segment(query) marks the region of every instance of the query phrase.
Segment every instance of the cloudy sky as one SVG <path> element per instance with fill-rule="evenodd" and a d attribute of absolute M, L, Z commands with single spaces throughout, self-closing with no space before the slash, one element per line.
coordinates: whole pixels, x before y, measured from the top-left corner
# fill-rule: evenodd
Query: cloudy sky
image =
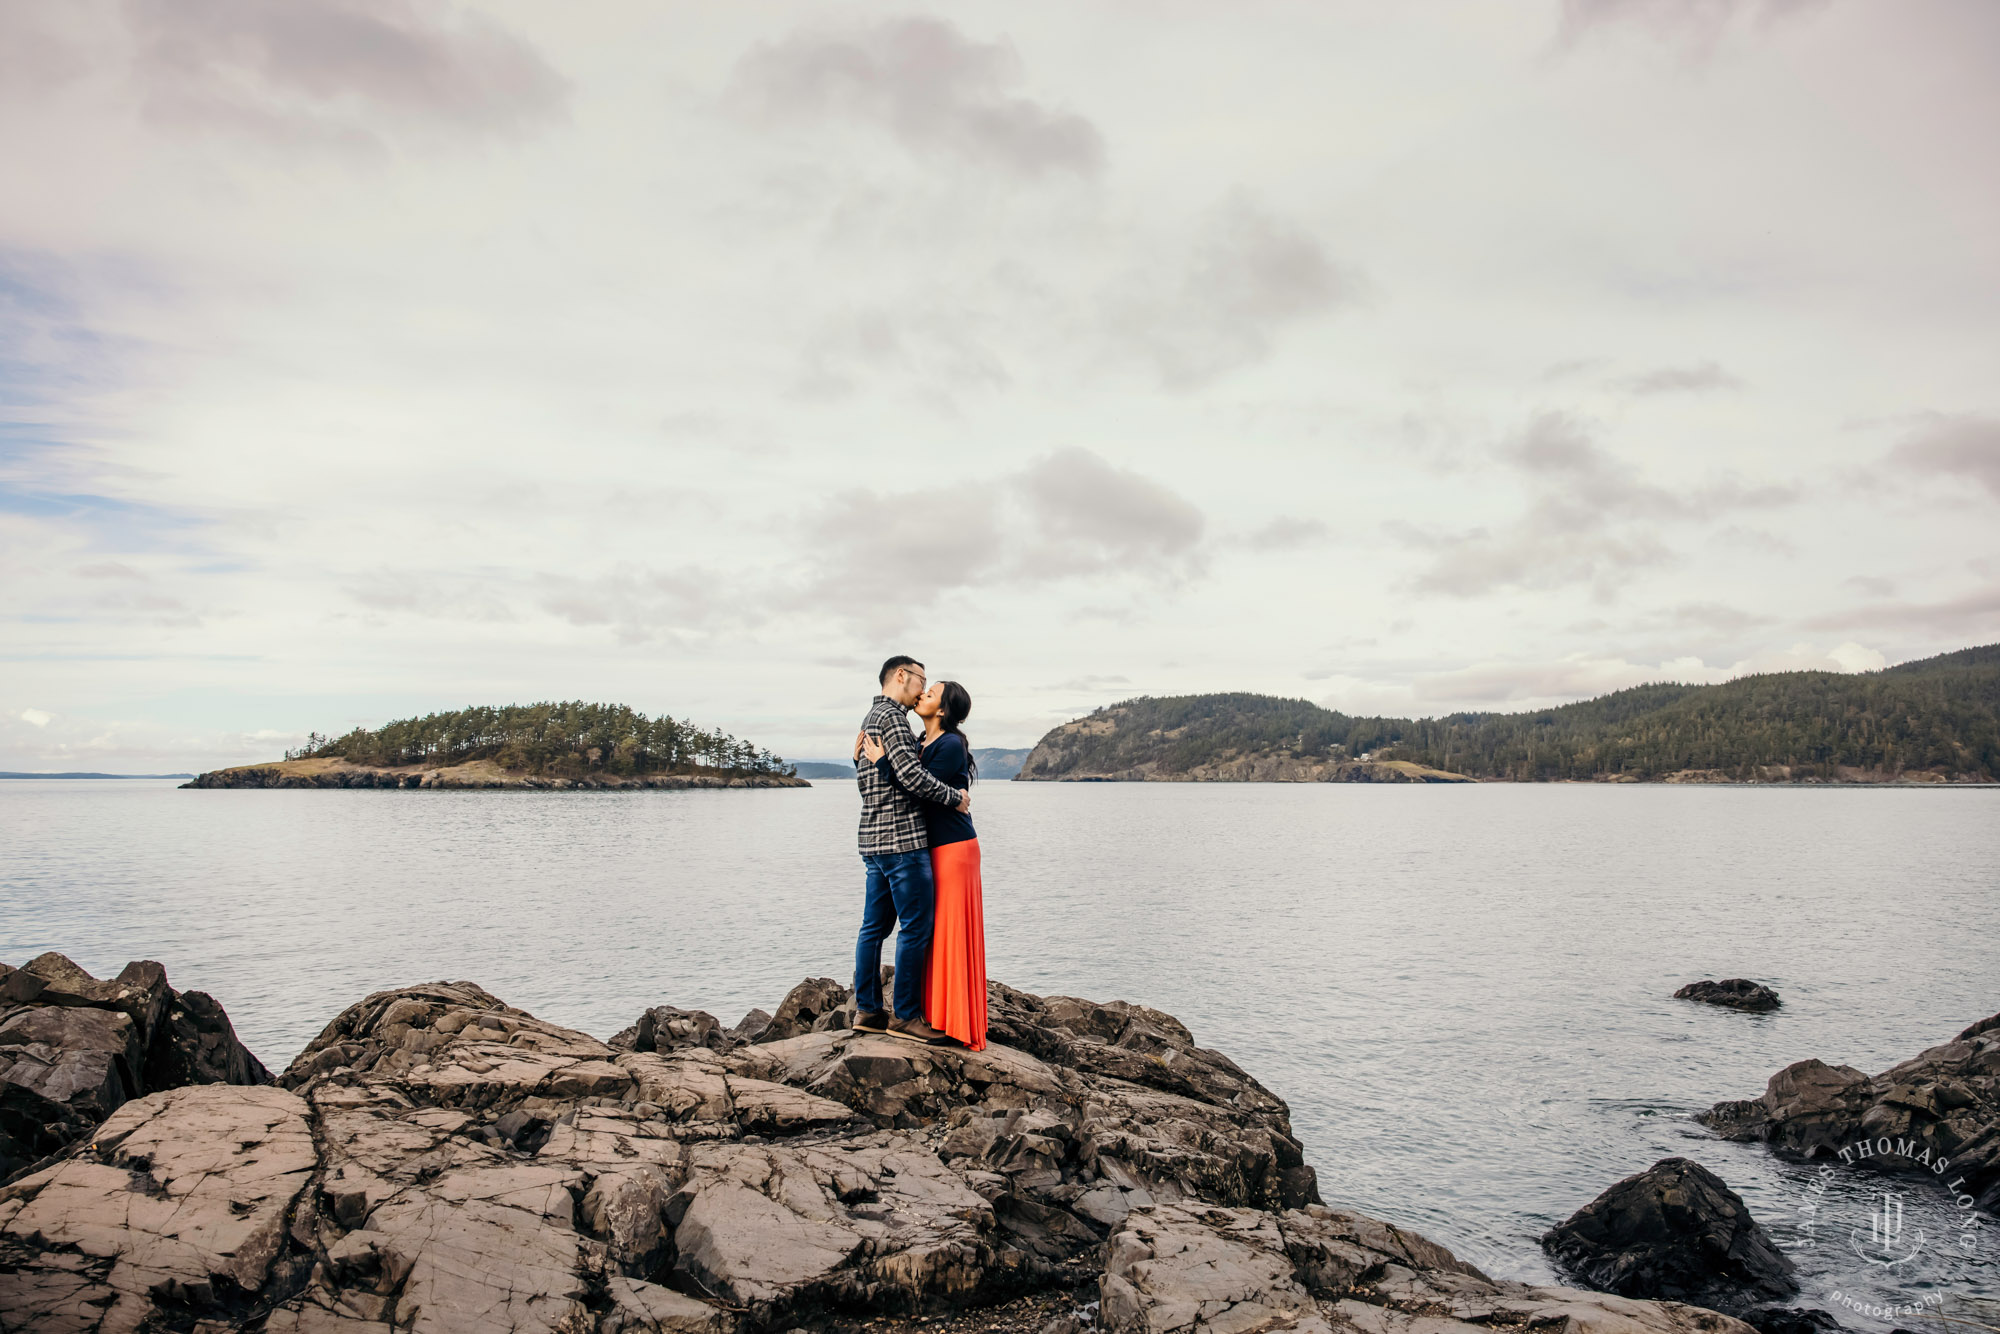
<path fill-rule="evenodd" d="M 0 769 L 188 768 L 271 757 L 301 736 L 464 703 L 583 697 L 695 717 L 801 758 L 841 753 L 884 655 L 907 650 L 971 688 L 978 744 L 1029 745 L 1052 724 L 1131 694 L 1250 689 L 1397 715 L 1529 707 L 1642 682 L 1805 666 L 1860 670 L 2000 637 L 2000 7 L 1989 0 L 1488 0 L 1356 3 L 548 4 L 394 0 L 15 0 L 0 11 Z"/>

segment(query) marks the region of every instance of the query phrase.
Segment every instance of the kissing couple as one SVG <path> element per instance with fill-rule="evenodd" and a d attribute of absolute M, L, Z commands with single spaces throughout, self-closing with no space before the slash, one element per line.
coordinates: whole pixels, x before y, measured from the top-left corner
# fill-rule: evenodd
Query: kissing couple
<path fill-rule="evenodd" d="M 986 1045 L 987 999 L 979 846 L 970 815 L 975 763 L 960 725 L 971 710 L 970 695 L 957 681 L 927 682 L 924 664 L 900 654 L 882 664 L 877 693 L 855 742 L 853 758 L 862 802 L 858 845 L 866 871 L 863 918 L 856 951 L 854 1028 L 933 1045 L 983 1050 Z M 896 930 L 893 1014 L 884 1009 L 880 971 L 882 944 Z M 907 716 L 913 709 L 925 726 L 922 746 L 914 740 Z"/>

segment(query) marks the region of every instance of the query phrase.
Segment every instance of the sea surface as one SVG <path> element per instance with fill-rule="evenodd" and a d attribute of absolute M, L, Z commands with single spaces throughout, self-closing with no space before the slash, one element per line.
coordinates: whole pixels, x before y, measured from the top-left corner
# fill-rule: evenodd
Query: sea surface
<path fill-rule="evenodd" d="M 1846 1304 L 1939 1301 L 1954 1315 L 2000 1327 L 2000 1223 L 1982 1216 L 1971 1227 L 1931 1182 L 1815 1170 L 1716 1139 L 1689 1116 L 1718 1100 L 1756 1096 L 1780 1067 L 1809 1056 L 1878 1072 L 2000 1010 L 2000 791 L 1546 786 L 984 784 L 978 790 L 990 975 L 1031 992 L 1136 1001 L 1167 1010 L 1286 1099 L 1328 1200 L 1417 1228 L 1498 1276 L 1551 1279 L 1537 1236 L 1620 1178 L 1676 1153 L 1719 1172 L 1801 1265 L 1805 1304 L 1831 1308 L 1853 1329 L 1920 1328 L 1918 1316 L 1873 1319 Z M 169 782 L 0 782 L 0 960 L 58 949 L 101 976 L 140 956 L 165 962 L 174 986 L 215 994 L 250 1047 L 277 1070 L 338 1011 L 370 990 L 463 977 L 542 1017 L 607 1038 L 652 1003 L 707 1009 L 729 1024 L 809 975 L 849 979 L 861 888 L 851 784 L 782 791 L 575 794 L 178 790 Z M 1687 980 L 1738 975 L 1776 987 L 1785 1008 L 1755 1017 L 1669 999 Z M 1906 1261 L 1886 1266 L 1869 1238 L 1885 1187 L 1902 1196 Z"/>

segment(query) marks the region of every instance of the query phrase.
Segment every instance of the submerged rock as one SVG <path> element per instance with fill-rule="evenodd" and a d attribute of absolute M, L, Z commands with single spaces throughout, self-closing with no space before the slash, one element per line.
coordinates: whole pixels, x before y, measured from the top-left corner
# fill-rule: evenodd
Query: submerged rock
<path fill-rule="evenodd" d="M 1844 1328 L 1830 1312 L 1815 1308 L 1797 1308 L 1775 1305 L 1752 1307 L 1741 1312 L 1739 1317 L 1762 1334 L 1836 1334 Z"/>
<path fill-rule="evenodd" d="M 860 1313 L 929 1318 L 1045 1292 L 1101 1289 L 1106 1334 L 1250 1334 L 1269 1328 L 1434 1334 L 1571 1321 L 1598 1334 L 1750 1334 L 1747 1327 L 1711 1312 L 1563 1289 L 1496 1283 L 1417 1234 L 1319 1204 L 1283 1101 L 1161 1011 L 991 988 L 992 1039 L 984 1052 L 933 1048 L 846 1028 L 843 989 L 822 979 L 797 987 L 775 1014 L 726 1034 L 668 1006 L 652 1010 L 651 1049 L 620 1049 L 524 1013 L 468 982 L 439 983 L 372 995 L 339 1014 L 269 1088 L 201 1088 L 152 1095 L 124 1104 L 94 1136 L 0 1192 L 0 1327 L 95 1333 L 140 1327 L 334 1334 L 440 1331 L 756 1334 L 843 1322 Z"/>
<path fill-rule="evenodd" d="M 1686 1158 L 1669 1157 L 1619 1182 L 1542 1237 L 1543 1247 L 1565 1271 L 1588 1287 L 1632 1297 L 1669 1299 L 1732 1312 L 1797 1293 L 1795 1266 L 1754 1219 L 1741 1198 L 1710 1170 Z"/>
<path fill-rule="evenodd" d="M 238 1041 L 222 1007 L 203 992 L 175 993 L 161 965 L 146 960 L 129 963 L 114 980 L 98 980 L 62 954 L 49 952 L 16 969 L 0 963 L 0 1181 L 82 1137 L 129 1100 L 153 1092 L 200 1083 L 269 1084 L 271 1075 Z"/>
<path fill-rule="evenodd" d="M 1696 1117 L 1726 1139 L 1763 1141 L 1782 1154 L 1805 1158 L 1835 1154 L 1848 1164 L 1890 1172 L 1920 1172 L 1940 1180 L 1954 1180 L 1980 1210 L 2000 1210 L 2000 1014 L 1968 1027 L 1954 1039 L 1872 1077 L 1852 1067 L 1807 1059 L 1776 1072 L 1759 1098 L 1719 1103 Z"/>
<path fill-rule="evenodd" d="M 1766 1012 L 1780 1008 L 1783 1002 L 1774 990 L 1748 979 L 1736 978 L 1719 981 L 1703 980 L 1687 984 L 1672 994 L 1674 998 L 1695 1001 L 1748 1012 Z"/>

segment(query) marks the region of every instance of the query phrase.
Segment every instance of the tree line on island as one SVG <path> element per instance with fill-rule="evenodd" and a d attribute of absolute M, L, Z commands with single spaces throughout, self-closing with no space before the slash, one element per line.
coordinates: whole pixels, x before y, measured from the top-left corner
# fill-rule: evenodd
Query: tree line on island
<path fill-rule="evenodd" d="M 496 707 L 477 706 L 391 721 L 376 729 L 357 728 L 338 738 L 311 734 L 304 747 L 286 752 L 285 759 L 339 758 L 356 765 L 377 767 L 444 766 L 488 759 L 507 769 L 563 778 L 591 774 L 634 775 L 717 771 L 735 774 L 794 775 L 793 767 L 773 753 L 714 728 L 707 729 L 664 715 L 654 719 L 627 706 L 570 701 Z"/>
<path fill-rule="evenodd" d="M 1891 778 L 1915 774 L 1960 781 L 2000 781 L 2000 646 L 1991 644 L 1859 675 L 1809 670 L 1753 675 L 1715 685 L 1649 684 L 1560 707 L 1517 713 L 1468 712 L 1423 719 L 1348 716 L 1305 701 L 1242 693 L 1132 699 L 1052 731 L 1028 762 L 1024 777 L 1176 776 L 1251 754 L 1316 762 L 1400 760 L 1479 778 L 1524 781 L 1618 778 L 1651 780 L 1692 771 L 1743 781 L 1770 779 L 1834 781 L 1864 776 Z"/>

